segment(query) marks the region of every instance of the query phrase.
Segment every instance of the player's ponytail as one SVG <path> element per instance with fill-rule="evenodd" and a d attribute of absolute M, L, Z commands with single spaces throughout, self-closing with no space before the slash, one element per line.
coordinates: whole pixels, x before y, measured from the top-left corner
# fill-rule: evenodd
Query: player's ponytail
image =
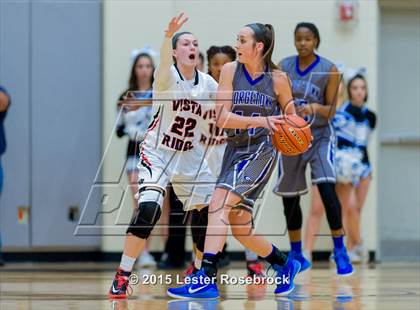
<path fill-rule="evenodd" d="M 274 49 L 275 39 L 275 34 L 273 26 L 270 24 L 253 23 L 245 26 L 253 29 L 254 35 L 256 42 L 262 42 L 264 46 L 263 53 L 262 57 L 265 63 L 269 66 L 270 70 L 278 69 L 278 66 L 271 60 Z"/>
<path fill-rule="evenodd" d="M 263 56 L 263 58 L 265 61 L 269 66 L 271 70 L 278 69 L 278 67 L 272 60 L 272 55 L 274 50 L 275 40 L 275 34 L 273 26 L 270 24 L 265 24 L 266 30 L 267 28 L 266 35 L 270 44 L 270 45 L 267 50 Z"/>

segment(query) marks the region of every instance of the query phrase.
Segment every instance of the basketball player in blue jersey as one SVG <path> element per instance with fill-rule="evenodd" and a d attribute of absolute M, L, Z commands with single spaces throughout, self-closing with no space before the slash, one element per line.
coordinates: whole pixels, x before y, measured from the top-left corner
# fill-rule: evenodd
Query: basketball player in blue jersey
<path fill-rule="evenodd" d="M 299 260 L 302 266 L 301 271 L 310 268 L 311 264 L 302 254 L 301 232 L 302 224 L 302 213 L 300 205 L 300 196 L 308 192 L 305 177 L 306 166 L 310 163 L 312 183 L 317 185 L 322 200 L 325 207 L 328 223 L 331 231 L 334 244 L 334 257 L 337 269 L 337 274 L 345 276 L 352 274 L 353 270 L 343 241 L 344 235 L 341 213 L 341 206 L 335 190 L 334 148 L 335 137 L 330 120 L 334 117 L 338 89 L 341 77 L 333 63 L 315 53 L 320 43 L 320 36 L 317 27 L 311 23 L 299 23 L 295 29 L 295 45 L 299 55 L 288 57 L 282 60 L 279 65 L 283 71 L 287 73 L 292 82 L 292 89 L 296 108 L 299 114 L 311 122 L 311 129 L 313 137 L 312 146 L 307 152 L 297 156 L 281 156 L 279 163 L 279 177 L 274 192 L 283 197 L 284 213 L 286 218 L 291 246 L 289 257 Z"/>
<path fill-rule="evenodd" d="M 276 129 L 276 125 L 285 121 L 279 115 L 279 107 L 285 113 L 295 113 L 289 81 L 286 75 L 278 70 L 272 62 L 271 57 L 274 47 L 274 28 L 268 24 L 253 23 L 242 28 L 237 37 L 236 46 L 238 61 L 225 64 L 222 70 L 217 95 L 217 126 L 228 130 L 227 144 L 219 177 L 210 203 L 204 255 L 202 262 L 202 268 L 190 277 L 188 283 L 178 288 L 168 288 L 168 296 L 185 299 L 200 299 L 219 298 L 219 293 L 215 281 L 219 254 L 225 244 L 229 223 L 234 237 L 246 247 L 254 252 L 271 264 L 276 273 L 277 288 L 274 293 L 279 296 L 289 294 L 294 288 L 294 279 L 300 268 L 300 264 L 297 260 L 289 259 L 263 237 L 254 235 L 252 213 L 254 204 L 267 182 L 275 165 L 276 153 L 268 134 Z"/>

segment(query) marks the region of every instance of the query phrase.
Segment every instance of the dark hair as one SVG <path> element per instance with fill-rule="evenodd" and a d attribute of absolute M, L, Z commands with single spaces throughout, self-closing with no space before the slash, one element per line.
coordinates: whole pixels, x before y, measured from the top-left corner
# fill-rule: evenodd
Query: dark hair
<path fill-rule="evenodd" d="M 360 74 L 357 74 L 349 80 L 347 84 L 347 92 L 349 100 L 351 100 L 351 95 L 350 91 L 351 85 L 355 80 L 360 79 L 364 81 L 366 89 L 366 94 L 364 100 L 364 102 L 367 102 L 368 98 L 367 82 L 364 76 Z"/>
<path fill-rule="evenodd" d="M 227 45 L 223 46 L 216 46 L 212 45 L 207 51 L 207 61 L 210 62 L 213 57 L 217 54 L 219 53 L 226 54 L 231 60 L 232 61 L 236 60 L 236 52 L 232 47 Z"/>
<path fill-rule="evenodd" d="M 191 32 L 185 31 L 183 32 L 179 32 L 175 34 L 172 38 L 172 49 L 175 49 L 176 47 L 176 45 L 180 37 L 181 36 L 185 34 L 192 34 Z"/>
<path fill-rule="evenodd" d="M 153 59 L 149 54 L 145 53 L 140 53 L 140 54 L 136 56 L 134 60 L 132 65 L 131 72 L 129 80 L 129 86 L 128 91 L 130 91 L 137 90 L 138 84 L 137 77 L 135 73 L 135 69 L 136 65 L 139 60 L 139 59 L 144 57 L 149 59 L 152 65 L 153 70 L 151 78 L 151 84 L 153 84 L 154 80 L 153 71 L 154 73 L 155 67 Z"/>
<path fill-rule="evenodd" d="M 315 24 L 307 22 L 301 22 L 297 24 L 294 33 L 295 36 L 299 28 L 305 28 L 309 29 L 317 40 L 316 49 L 319 47 L 321 40 L 320 36 L 319 31 Z"/>
<path fill-rule="evenodd" d="M 207 61 L 209 66 L 211 61 L 211 60 L 215 55 L 219 53 L 227 55 L 231 60 L 232 61 L 236 60 L 236 52 L 232 47 L 228 45 L 222 46 L 216 46 L 212 45 L 207 51 Z M 208 74 L 210 74 L 210 71 L 208 71 Z"/>
<path fill-rule="evenodd" d="M 279 68 L 274 64 L 272 60 L 272 55 L 274 48 L 275 38 L 274 27 L 270 24 L 252 23 L 245 26 L 252 29 L 254 33 L 254 37 L 257 42 L 262 42 L 264 46 L 263 53 L 263 57 L 264 61 L 268 64 L 271 70 Z"/>

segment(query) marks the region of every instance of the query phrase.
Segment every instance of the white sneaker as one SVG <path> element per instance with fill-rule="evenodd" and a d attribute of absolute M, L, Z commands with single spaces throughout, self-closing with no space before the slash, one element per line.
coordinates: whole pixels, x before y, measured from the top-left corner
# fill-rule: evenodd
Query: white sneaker
<path fill-rule="evenodd" d="M 137 261 L 138 268 L 139 267 L 155 267 L 156 265 L 156 261 L 155 261 L 153 256 L 147 251 L 143 251 Z"/>
<path fill-rule="evenodd" d="M 312 264 L 312 252 L 306 251 L 308 250 L 303 250 L 302 252 L 304 257 Z"/>
<path fill-rule="evenodd" d="M 362 261 L 362 259 L 360 255 L 358 255 L 358 253 L 354 250 L 356 249 L 354 249 L 350 251 L 349 250 L 348 255 L 350 259 L 351 263 L 361 263 Z"/>
<path fill-rule="evenodd" d="M 364 247 L 363 242 L 353 247 L 352 252 L 354 252 L 360 257 L 361 261 L 362 262 L 366 262 L 368 259 L 368 257 L 366 249 Z"/>

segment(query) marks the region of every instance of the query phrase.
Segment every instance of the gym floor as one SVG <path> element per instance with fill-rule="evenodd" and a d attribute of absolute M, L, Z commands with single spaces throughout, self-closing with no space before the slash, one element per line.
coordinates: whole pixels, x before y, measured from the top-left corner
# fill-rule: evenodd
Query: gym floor
<path fill-rule="evenodd" d="M 210 301 L 176 301 L 165 296 L 168 285 L 132 284 L 133 294 L 125 301 L 110 301 L 107 296 L 114 274 L 115 263 L 30 263 L 8 264 L 0 270 L 0 309 L 69 309 L 73 310 L 82 309 L 221 309 L 229 310 L 240 309 L 407 309 L 419 309 L 420 299 L 420 263 L 386 263 L 357 266 L 353 276 L 344 278 L 334 275 L 334 266 L 324 263 L 315 263 L 314 268 L 298 276 L 294 293 L 286 298 L 274 298 L 274 285 L 238 285 L 230 284 L 220 285 L 221 299 Z M 166 278 L 175 281 L 182 270 L 159 271 L 146 269 L 133 272 L 139 276 L 140 282 L 159 280 L 159 274 L 164 283 Z M 232 278 L 245 276 L 245 269 L 241 263 L 235 262 L 227 269 L 220 270 L 219 274 L 226 274 Z"/>

